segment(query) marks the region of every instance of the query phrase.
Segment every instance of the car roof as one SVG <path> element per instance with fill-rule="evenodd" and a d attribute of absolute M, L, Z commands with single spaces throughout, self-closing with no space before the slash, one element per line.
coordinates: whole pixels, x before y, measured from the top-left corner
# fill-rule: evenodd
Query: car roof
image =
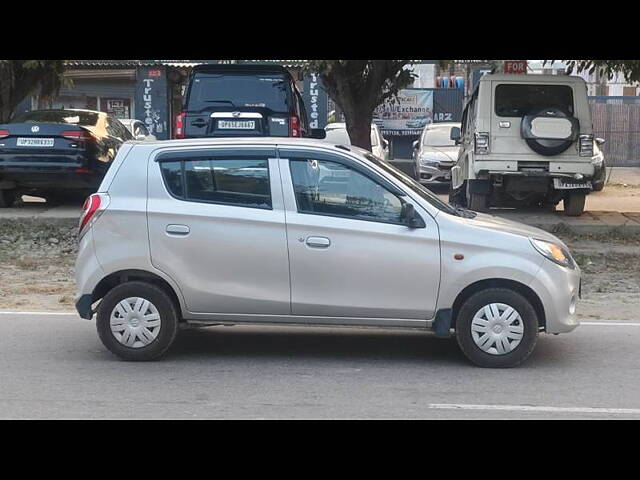
<path fill-rule="evenodd" d="M 346 123 L 344 122 L 331 122 L 333 123 L 328 123 L 325 127 L 325 129 L 329 128 L 334 129 L 346 129 Z M 376 123 L 372 123 L 371 126 L 372 128 L 377 127 Z"/>
<path fill-rule="evenodd" d="M 46 112 L 50 111 L 57 112 L 78 112 L 91 113 L 105 115 L 107 113 L 100 111 L 86 109 L 64 108 L 56 108 L 54 109 L 36 109 L 25 112 L 25 113 L 38 112 Z"/>
<path fill-rule="evenodd" d="M 184 139 L 162 140 L 149 141 L 149 140 L 134 142 L 140 145 L 151 147 L 156 147 L 185 148 L 201 146 L 205 147 L 212 146 L 238 146 L 242 145 L 253 146 L 273 146 L 286 147 L 290 146 L 297 147 L 319 147 L 325 149 L 330 148 L 342 153 L 350 147 L 340 146 L 335 146 L 330 143 L 323 140 L 316 139 L 289 137 L 227 137 L 223 138 L 200 138 Z"/>
<path fill-rule="evenodd" d="M 289 74 L 288 70 L 284 67 L 279 65 L 258 65 L 236 64 L 224 64 L 220 65 L 198 65 L 193 68 L 194 73 L 202 72 L 203 73 L 240 73 L 244 72 L 249 73 L 282 73 Z"/>
<path fill-rule="evenodd" d="M 480 78 L 480 82 L 493 81 L 505 81 L 523 83 L 560 83 L 564 84 L 571 83 L 585 83 L 584 79 L 578 76 L 572 75 L 558 75 L 536 74 L 485 74 Z"/>

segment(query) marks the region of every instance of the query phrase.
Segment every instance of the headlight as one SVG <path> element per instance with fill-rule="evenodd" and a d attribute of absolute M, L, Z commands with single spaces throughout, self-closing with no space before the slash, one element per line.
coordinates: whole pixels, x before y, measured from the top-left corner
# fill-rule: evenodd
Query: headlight
<path fill-rule="evenodd" d="M 432 155 L 425 155 L 419 157 L 419 161 L 420 165 L 425 166 L 437 167 L 439 164 L 440 159 L 439 158 Z"/>
<path fill-rule="evenodd" d="M 559 245 L 547 241 L 531 238 L 530 239 L 531 243 L 537 251 L 550 260 L 562 266 L 573 268 L 574 264 L 568 251 Z"/>

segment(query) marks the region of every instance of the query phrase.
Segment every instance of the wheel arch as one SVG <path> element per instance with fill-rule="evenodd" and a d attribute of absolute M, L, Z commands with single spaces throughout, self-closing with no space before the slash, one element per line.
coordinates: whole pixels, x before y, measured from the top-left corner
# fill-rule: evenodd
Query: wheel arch
<path fill-rule="evenodd" d="M 97 284 L 92 293 L 92 304 L 101 299 L 112 289 L 118 285 L 131 281 L 141 281 L 153 284 L 161 288 L 168 294 L 175 306 L 178 312 L 182 312 L 181 303 L 176 291 L 169 282 L 158 275 L 144 270 L 131 269 L 114 272 L 105 277 Z"/>
<path fill-rule="evenodd" d="M 505 288 L 513 290 L 522 295 L 531 302 L 538 318 L 539 328 L 546 329 L 546 317 L 543 304 L 536 292 L 526 285 L 517 281 L 508 279 L 493 278 L 480 280 L 473 283 L 464 288 L 457 296 L 453 304 L 452 309 L 451 325 L 454 329 L 458 312 L 463 303 L 475 293 L 490 288 Z"/>

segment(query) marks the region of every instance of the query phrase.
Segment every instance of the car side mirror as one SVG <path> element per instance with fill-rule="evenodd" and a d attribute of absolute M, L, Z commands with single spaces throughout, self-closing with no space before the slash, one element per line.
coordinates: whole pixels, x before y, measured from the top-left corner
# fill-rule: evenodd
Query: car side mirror
<path fill-rule="evenodd" d="M 417 140 L 412 143 L 413 147 L 414 150 L 418 150 L 419 144 L 419 140 Z"/>
<path fill-rule="evenodd" d="M 311 129 L 310 133 L 310 137 L 312 138 L 319 139 L 325 139 L 326 137 L 326 131 L 323 129 Z"/>
<path fill-rule="evenodd" d="M 450 131 L 450 140 L 454 140 L 456 145 L 460 143 L 461 135 L 461 131 L 459 127 L 452 127 Z"/>
<path fill-rule="evenodd" d="M 599 145 L 601 145 L 605 143 L 605 139 L 601 138 L 595 138 L 595 142 Z"/>
<path fill-rule="evenodd" d="M 403 203 L 401 211 L 401 217 L 409 228 L 425 228 L 426 224 L 422 218 L 415 210 L 414 205 L 407 203 Z"/>

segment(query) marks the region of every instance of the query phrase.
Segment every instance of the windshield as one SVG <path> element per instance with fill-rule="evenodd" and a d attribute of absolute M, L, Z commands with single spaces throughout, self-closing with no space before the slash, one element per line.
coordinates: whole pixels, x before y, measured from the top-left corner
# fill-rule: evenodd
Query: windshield
<path fill-rule="evenodd" d="M 191 84 L 188 102 L 188 110 L 198 111 L 213 107 L 264 107 L 276 112 L 287 112 L 289 102 L 287 84 L 284 76 L 275 74 L 268 75 L 218 74 L 197 74 Z"/>
<path fill-rule="evenodd" d="M 91 112 L 63 110 L 41 110 L 26 112 L 18 115 L 11 121 L 14 123 L 59 123 L 80 125 L 87 126 L 96 126 L 100 114 Z"/>
<path fill-rule="evenodd" d="M 445 146 L 455 146 L 455 141 L 450 139 L 451 125 L 446 127 L 431 128 L 425 131 L 423 138 L 423 145 L 426 146 L 444 147 Z"/>
<path fill-rule="evenodd" d="M 456 209 L 447 203 L 439 199 L 435 194 L 400 170 L 372 154 L 368 151 L 357 147 L 352 147 L 351 150 L 362 155 L 367 159 L 401 182 L 422 198 L 438 209 L 447 213 L 454 215 L 458 215 Z"/>

